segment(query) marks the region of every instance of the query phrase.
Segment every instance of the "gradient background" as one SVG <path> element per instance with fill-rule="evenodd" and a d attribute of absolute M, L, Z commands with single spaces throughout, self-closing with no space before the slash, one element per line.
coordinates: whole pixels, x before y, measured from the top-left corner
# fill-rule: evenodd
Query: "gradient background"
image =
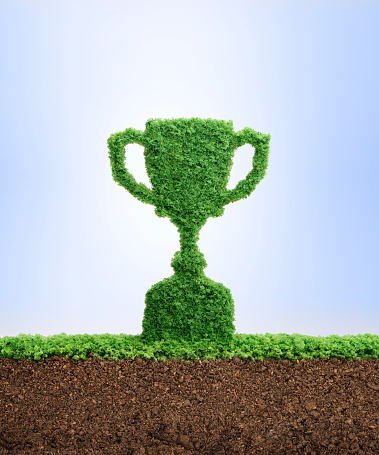
<path fill-rule="evenodd" d="M 200 232 L 199 247 L 208 263 L 205 275 L 231 289 L 235 303 L 236 333 L 279 333 L 313 335 L 379 334 L 379 218 L 378 214 L 379 124 L 379 3 L 374 1 L 152 1 L 8 1 L 0 1 L 1 118 L 0 203 L 0 336 L 72 334 L 141 334 L 145 293 L 153 284 L 173 274 L 170 262 L 179 247 L 179 234 L 168 218 L 157 218 L 153 206 L 141 203 L 113 181 L 106 142 L 110 134 L 132 127 L 144 131 L 147 118 L 195 117 L 233 120 L 236 132 L 247 126 L 272 136 L 267 174 L 248 198 L 226 206 L 224 216 L 210 219 Z M 251 169 L 254 148 L 246 144 L 237 150 L 227 189 L 233 188 Z M 127 145 L 126 166 L 137 179 L 151 188 L 144 166 L 143 149 L 138 145 Z"/>

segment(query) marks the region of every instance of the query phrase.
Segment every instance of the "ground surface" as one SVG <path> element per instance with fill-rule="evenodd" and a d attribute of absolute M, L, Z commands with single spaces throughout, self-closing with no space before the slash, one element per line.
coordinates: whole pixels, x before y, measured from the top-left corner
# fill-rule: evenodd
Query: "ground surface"
<path fill-rule="evenodd" d="M 154 455 L 187 454 L 214 455 L 259 454 L 285 455 L 296 454 L 346 454 L 379 455 L 379 360 L 328 360 L 258 361 L 235 359 L 228 360 L 188 361 L 120 360 L 92 358 L 77 361 L 57 356 L 39 361 L 0 359 L 0 454 L 91 454 Z"/>

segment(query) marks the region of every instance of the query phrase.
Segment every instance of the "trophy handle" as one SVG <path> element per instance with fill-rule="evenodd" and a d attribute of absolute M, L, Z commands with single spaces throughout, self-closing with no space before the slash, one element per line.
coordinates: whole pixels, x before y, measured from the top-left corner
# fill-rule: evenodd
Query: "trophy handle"
<path fill-rule="evenodd" d="M 122 186 L 141 202 L 153 205 L 155 206 L 155 197 L 153 191 L 144 184 L 142 183 L 138 183 L 132 175 L 126 168 L 124 164 L 125 160 L 125 145 L 135 143 L 144 146 L 143 138 L 144 132 L 131 128 L 127 128 L 125 131 L 111 134 L 107 141 L 108 146 L 113 178 L 120 186 Z"/>
<path fill-rule="evenodd" d="M 245 127 L 244 129 L 236 133 L 238 146 L 239 147 L 247 143 L 251 144 L 255 149 L 252 163 L 253 167 L 244 180 L 239 181 L 235 188 L 231 190 L 225 189 L 223 193 L 223 206 L 247 197 L 252 193 L 256 186 L 263 178 L 265 176 L 268 165 L 268 157 L 270 152 L 269 145 L 271 135 L 257 132 L 249 127 Z"/>

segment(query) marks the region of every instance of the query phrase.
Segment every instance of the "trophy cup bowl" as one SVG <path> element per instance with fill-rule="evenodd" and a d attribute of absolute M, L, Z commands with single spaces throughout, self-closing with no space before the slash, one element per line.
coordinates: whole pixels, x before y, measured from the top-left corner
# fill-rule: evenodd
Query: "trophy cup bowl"
<path fill-rule="evenodd" d="M 265 174 L 268 164 L 270 134 L 259 133 L 247 127 L 236 133 L 233 127 L 233 121 L 194 118 L 180 119 L 148 119 L 144 132 L 131 128 L 112 135 L 107 139 L 113 179 L 142 202 L 154 205 L 157 217 L 169 217 L 180 233 L 180 251 L 176 252 L 171 262 L 175 273 L 152 286 L 146 293 L 141 339 L 149 343 L 161 340 L 179 340 L 193 341 L 208 340 L 223 343 L 232 341 L 235 330 L 234 323 L 234 302 L 230 289 L 206 277 L 203 271 L 207 264 L 197 245 L 200 230 L 209 218 L 223 216 L 226 204 L 248 197 Z M 247 142 L 255 148 L 252 171 L 232 190 L 226 190 L 235 150 Z M 146 171 L 152 186 L 152 191 L 142 183 L 138 183 L 125 167 L 125 145 L 135 143 L 144 147 Z"/>

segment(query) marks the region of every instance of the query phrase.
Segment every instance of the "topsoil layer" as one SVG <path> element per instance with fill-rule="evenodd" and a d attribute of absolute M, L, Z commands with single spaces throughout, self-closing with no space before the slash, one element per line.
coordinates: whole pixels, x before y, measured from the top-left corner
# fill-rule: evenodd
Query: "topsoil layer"
<path fill-rule="evenodd" d="M 279 361 L 275 360 L 255 361 L 245 359 L 186 361 L 122 360 L 92 358 L 76 361 L 59 355 L 38 361 L 26 360 L 0 359 L 0 454 L 106 454 L 139 455 L 202 454 L 207 455 L 264 454 L 280 455 L 301 454 L 348 454 L 379 455 L 379 360 L 345 360 L 335 359 Z"/>

